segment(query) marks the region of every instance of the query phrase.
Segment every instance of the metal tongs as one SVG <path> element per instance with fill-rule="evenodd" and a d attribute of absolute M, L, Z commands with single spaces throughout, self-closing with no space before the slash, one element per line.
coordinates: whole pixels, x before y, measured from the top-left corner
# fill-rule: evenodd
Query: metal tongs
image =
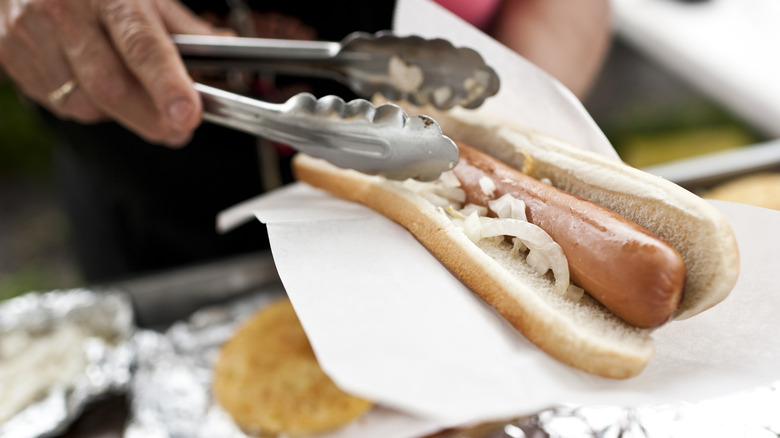
<path fill-rule="evenodd" d="M 339 166 L 398 180 L 410 178 L 426 181 L 434 180 L 444 171 L 452 169 L 458 161 L 458 149 L 433 120 L 426 116 L 408 117 L 400 107 L 392 104 L 384 104 L 376 107 L 363 98 L 347 102 L 336 96 L 328 96 L 318 99 L 308 93 L 297 94 L 283 104 L 271 104 L 200 84 L 195 84 L 204 102 L 204 120 L 287 144 L 306 154 L 327 160 Z"/>
<path fill-rule="evenodd" d="M 457 105 L 469 108 L 479 107 L 485 99 L 496 94 L 499 88 L 499 78 L 476 51 L 463 47 L 456 48 L 449 41 L 442 39 L 426 39 L 416 36 L 399 37 L 389 32 L 370 33 L 356 32 L 339 42 L 307 41 L 195 35 L 174 35 L 173 39 L 186 63 L 191 66 L 208 66 L 330 78 L 346 84 L 359 96 L 370 99 L 377 92 L 392 100 L 407 100 L 417 105 L 430 104 L 441 109 L 448 109 Z"/>
<path fill-rule="evenodd" d="M 304 75 L 331 78 L 346 84 L 360 96 L 370 97 L 379 92 L 390 100 L 405 99 L 417 105 L 430 104 L 443 110 L 458 105 L 474 109 L 498 92 L 499 78 L 476 51 L 466 48 L 456 48 L 444 39 L 427 40 L 416 36 L 399 37 L 387 32 L 375 34 L 355 33 L 340 42 L 307 41 L 189 35 L 174 35 L 173 39 L 187 64 L 194 67 L 203 66 Z M 311 155 L 327 159 L 335 164 L 396 179 L 413 178 L 423 180 L 435 179 L 441 172 L 452 168 L 458 159 L 457 149 L 433 120 L 425 116 L 409 117 L 396 105 L 375 106 L 363 99 L 347 103 L 333 95 L 317 100 L 309 94 L 297 95 L 284 104 L 274 105 L 198 84 L 204 102 L 205 118 L 210 121 L 288 144 Z"/>

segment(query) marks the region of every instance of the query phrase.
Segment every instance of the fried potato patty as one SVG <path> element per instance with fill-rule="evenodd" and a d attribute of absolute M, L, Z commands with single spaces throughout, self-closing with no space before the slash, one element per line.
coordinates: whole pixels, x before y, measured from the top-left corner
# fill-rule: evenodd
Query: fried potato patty
<path fill-rule="evenodd" d="M 336 428 L 362 415 L 372 406 L 370 402 L 347 394 L 340 390 L 320 368 L 311 346 L 289 300 L 285 297 L 258 311 L 234 336 L 223 345 L 216 363 L 213 388 L 216 399 L 244 431 L 253 434 L 271 434 L 284 433 L 294 435 L 312 434 Z"/>
<path fill-rule="evenodd" d="M 705 198 L 722 200 L 735 202 L 767 208 L 771 209 L 780 210 L 780 173 L 759 173 L 738 178 L 719 185 L 715 187 L 703 195 Z"/>

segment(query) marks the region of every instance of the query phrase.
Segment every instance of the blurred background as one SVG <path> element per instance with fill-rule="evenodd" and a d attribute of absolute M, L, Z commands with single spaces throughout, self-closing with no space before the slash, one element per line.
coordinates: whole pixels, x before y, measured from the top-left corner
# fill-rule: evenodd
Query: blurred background
<path fill-rule="evenodd" d="M 640 168 L 715 152 L 738 148 L 765 140 L 766 136 L 728 109 L 675 74 L 637 50 L 619 36 L 613 44 L 609 57 L 594 87 L 584 103 L 587 109 L 607 136 L 623 160 L 635 167 Z"/>
<path fill-rule="evenodd" d="M 0 77 L 0 271 L 0 300 L 30 291 L 72 287 L 79 284 L 79 277 L 73 262 L 67 241 L 68 231 L 66 220 L 61 212 L 52 176 L 51 155 L 55 141 L 46 130 L 32 106 L 19 100 L 11 84 L 7 79 Z"/>
<path fill-rule="evenodd" d="M 674 67 L 688 61 L 675 62 L 675 57 L 684 56 L 662 47 L 669 42 L 653 39 L 653 30 L 644 29 L 633 12 L 637 3 L 668 2 L 695 8 L 711 2 L 685 2 L 669 0 L 617 0 L 615 9 L 618 31 L 608 59 L 594 88 L 584 104 L 625 161 L 640 168 L 726 150 L 736 150 L 771 140 L 773 136 L 764 126 L 737 110 L 697 81 L 701 74 L 694 68 L 684 71 Z M 57 189 L 52 182 L 51 155 L 54 144 L 32 106 L 19 100 L 10 81 L 0 78 L 0 213 L 0 300 L 30 291 L 68 288 L 80 285 L 80 279 L 68 246 L 68 227 L 58 203 Z M 776 58 L 779 50 L 762 55 Z M 773 41 L 776 50 L 780 41 Z"/>

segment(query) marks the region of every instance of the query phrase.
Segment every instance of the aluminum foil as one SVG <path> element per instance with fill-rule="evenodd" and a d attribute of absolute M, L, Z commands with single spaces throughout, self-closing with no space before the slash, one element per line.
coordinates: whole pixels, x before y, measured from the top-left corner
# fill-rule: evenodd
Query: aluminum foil
<path fill-rule="evenodd" d="M 211 397 L 212 368 L 220 345 L 234 334 L 239 324 L 261 307 L 284 293 L 280 284 L 263 287 L 250 295 L 222 305 L 205 308 L 183 321 L 175 322 L 167 331 L 138 330 L 133 327 L 131 307 L 127 296 L 117 293 L 77 290 L 28 295 L 0 304 L 0 343 L 22 333 L 30 339 L 36 340 L 66 326 L 79 326 L 88 334 L 80 344 L 71 346 L 84 352 L 85 366 L 70 382 L 53 386 L 40 394 L 38 399 L 0 426 L 0 437 L 18 437 L 55 436 L 78 416 L 86 404 L 107 393 L 125 392 L 129 399 L 130 411 L 124 434 L 127 438 L 167 437 L 208 437 L 241 438 L 247 437 Z M 528 417 L 444 431 L 433 436 L 437 438 L 527 438 L 568 437 L 631 438 L 703 436 L 714 437 L 780 437 L 780 381 L 772 385 L 699 403 L 686 403 L 630 408 L 611 406 L 583 406 L 563 405 L 544 410 Z M 5 387 L 0 386 L 0 400 L 6 396 Z"/>
<path fill-rule="evenodd" d="M 721 438 L 742 437 L 767 438 L 780 436 L 780 381 L 769 386 L 698 403 L 677 403 L 665 405 L 629 408 L 610 406 L 561 406 L 542 411 L 531 417 L 498 425 L 485 435 L 473 435 L 463 432 L 447 438 L 471 437 L 502 438 L 592 437 L 597 438 L 684 438 L 698 436 Z"/>
<path fill-rule="evenodd" d="M 263 290 L 252 296 L 221 306 L 210 307 L 194 314 L 190 319 L 176 323 L 164 333 L 142 331 L 137 334 L 138 366 L 130 389 L 131 403 L 131 418 L 125 431 L 128 438 L 155 437 L 247 437 L 211 397 L 211 370 L 220 345 L 233 335 L 238 325 L 262 306 L 284 292 L 280 285 Z M 435 438 L 514 438 L 577 437 L 630 438 L 706 436 L 711 437 L 729 437 L 738 436 L 773 437 L 780 436 L 780 382 L 768 387 L 701 403 L 684 403 L 636 408 L 609 406 L 557 406 L 527 417 L 441 432 Z"/>
<path fill-rule="evenodd" d="M 196 312 L 188 320 L 175 323 L 166 332 L 141 331 L 134 336 L 137 350 L 137 367 L 129 389 L 130 405 L 130 415 L 125 432 L 126 438 L 168 437 L 173 438 L 219 437 L 223 438 L 246 437 L 227 414 L 216 404 L 211 395 L 212 370 L 221 344 L 235 334 L 238 326 L 258 309 L 284 293 L 282 285 L 272 285 L 257 291 L 250 296 L 236 300 L 222 306 L 212 306 Z"/>
<path fill-rule="evenodd" d="M 132 307 L 127 296 L 109 291 L 99 292 L 83 289 L 33 293 L 0 303 L 0 416 L 0 437 L 22 438 L 55 435 L 77 418 L 87 404 L 106 394 L 124 391 L 131 379 L 131 365 L 134 357 L 133 348 L 130 344 L 134 331 Z"/>

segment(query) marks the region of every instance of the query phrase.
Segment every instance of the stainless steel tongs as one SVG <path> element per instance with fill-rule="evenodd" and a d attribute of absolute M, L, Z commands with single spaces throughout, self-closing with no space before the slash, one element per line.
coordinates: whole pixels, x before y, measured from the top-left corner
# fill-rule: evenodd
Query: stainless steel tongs
<path fill-rule="evenodd" d="M 448 41 L 441 39 L 425 39 L 416 36 L 398 37 L 387 31 L 374 34 L 356 32 L 339 42 L 306 41 L 194 35 L 174 35 L 173 39 L 185 61 L 192 66 L 203 65 L 331 78 L 346 84 L 359 96 L 370 99 L 377 92 L 392 100 L 407 100 L 418 105 L 430 104 L 442 110 L 458 105 L 475 109 L 487 98 L 496 94 L 499 88 L 499 78 L 476 51 L 463 47 L 456 48 Z"/>
<path fill-rule="evenodd" d="M 406 99 L 415 104 L 431 104 L 439 108 L 449 108 L 455 105 L 474 108 L 498 91 L 498 77 L 474 50 L 456 47 L 443 39 L 427 40 L 417 37 L 397 37 L 388 33 L 369 34 L 355 33 L 340 43 L 186 35 L 174 35 L 174 41 L 188 64 L 280 72 L 334 78 L 346 83 L 358 94 L 367 97 L 379 92 L 391 100 Z M 270 104 L 203 85 L 196 84 L 204 102 L 204 118 L 209 121 L 287 144 L 310 155 L 326 159 L 339 166 L 396 179 L 432 180 L 455 165 L 458 159 L 457 148 L 432 119 L 425 116 L 409 117 L 396 105 L 374 106 L 366 100 L 360 99 L 347 103 L 335 96 L 328 96 L 318 100 L 306 93 L 298 94 L 283 104 Z"/>
<path fill-rule="evenodd" d="M 400 107 L 388 103 L 376 107 L 366 100 L 357 99 L 347 103 L 339 97 L 329 95 L 318 100 L 309 93 L 300 93 L 282 104 L 271 104 L 200 84 L 195 84 L 204 102 L 204 120 L 287 144 L 309 155 L 325 159 L 336 165 L 399 180 L 410 178 L 426 181 L 435 179 L 444 171 L 452 169 L 458 160 L 458 149 L 433 120 L 426 116 L 408 117 Z"/>

